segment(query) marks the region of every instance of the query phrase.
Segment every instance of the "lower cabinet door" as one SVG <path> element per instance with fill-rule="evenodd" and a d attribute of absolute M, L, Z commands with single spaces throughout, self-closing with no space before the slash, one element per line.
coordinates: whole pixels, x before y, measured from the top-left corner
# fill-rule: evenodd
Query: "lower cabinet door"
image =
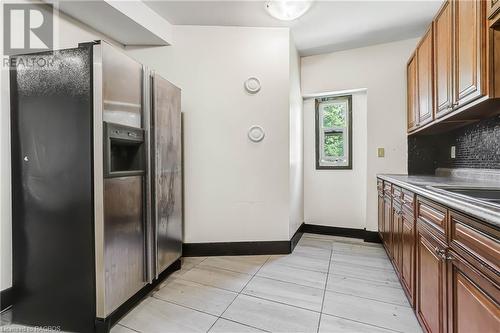
<path fill-rule="evenodd" d="M 448 318 L 449 332 L 470 332 L 493 333 L 500 332 L 500 309 L 499 304 L 500 298 L 499 281 L 492 281 L 454 252 L 451 252 L 449 263 L 448 302 Z"/>
<path fill-rule="evenodd" d="M 402 227 L 402 219 L 401 212 L 397 210 L 394 206 L 392 210 L 393 211 L 392 222 L 392 249 L 394 264 L 399 274 L 401 271 L 401 266 L 402 262 L 401 258 L 402 242 L 402 235 L 401 231 Z"/>
<path fill-rule="evenodd" d="M 384 199 L 383 195 L 378 195 L 378 226 L 379 234 L 383 242 L 384 236 Z"/>
<path fill-rule="evenodd" d="M 416 262 L 417 276 L 416 310 L 417 317 L 426 331 L 434 333 L 444 333 L 446 330 L 446 264 L 439 252 L 444 251 L 445 247 L 438 239 L 426 231 L 422 230 L 419 225 L 417 228 L 417 264 Z"/>
<path fill-rule="evenodd" d="M 391 203 L 390 199 L 384 198 L 384 244 L 389 255 L 392 259 L 392 214 L 391 209 L 392 211 Z"/>
<path fill-rule="evenodd" d="M 402 231 L 401 270 L 401 275 L 402 284 L 407 294 L 413 308 L 415 304 L 414 299 L 415 285 L 414 280 L 415 248 L 415 232 L 414 217 L 403 214 L 402 219 Z"/>

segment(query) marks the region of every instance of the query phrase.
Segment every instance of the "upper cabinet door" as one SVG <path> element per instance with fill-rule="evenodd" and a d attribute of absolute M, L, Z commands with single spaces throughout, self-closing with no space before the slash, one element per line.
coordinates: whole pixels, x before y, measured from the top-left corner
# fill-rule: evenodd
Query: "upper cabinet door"
<path fill-rule="evenodd" d="M 454 1 L 454 6 L 455 48 L 455 67 L 454 71 L 455 77 L 455 106 L 459 107 L 485 95 L 484 90 L 485 86 L 483 82 L 486 78 L 485 61 L 486 52 L 485 47 L 485 2 L 481 0 L 474 0 L 472 1 Z"/>
<path fill-rule="evenodd" d="M 433 120 L 433 42 L 433 27 L 431 26 L 424 36 L 417 48 L 417 69 L 418 117 L 417 126 L 421 126 Z"/>
<path fill-rule="evenodd" d="M 416 58 L 414 54 L 408 63 L 407 68 L 407 126 L 408 132 L 412 131 L 416 127 L 417 121 L 418 103 L 417 88 Z"/>
<path fill-rule="evenodd" d="M 436 113 L 434 117 L 438 118 L 452 110 L 452 26 L 452 7 L 449 0 L 443 4 L 443 5 L 435 20 L 434 27 L 434 58 L 435 80 L 435 98 L 436 104 L 435 109 Z"/>

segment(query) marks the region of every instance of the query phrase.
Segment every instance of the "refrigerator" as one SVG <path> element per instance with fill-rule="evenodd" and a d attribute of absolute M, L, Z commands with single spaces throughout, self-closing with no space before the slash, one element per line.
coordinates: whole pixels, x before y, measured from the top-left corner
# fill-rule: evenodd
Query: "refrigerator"
<path fill-rule="evenodd" d="M 182 244 L 182 182 L 180 89 L 156 73 L 104 41 L 81 44 L 76 48 L 13 57 L 18 65 L 10 71 L 13 232 L 13 279 L 14 301 L 12 313 L 14 322 L 36 326 L 59 326 L 64 331 L 87 332 L 104 331 L 152 286 L 166 269 L 180 263 Z M 43 58 L 46 66 L 36 66 L 36 60 Z"/>

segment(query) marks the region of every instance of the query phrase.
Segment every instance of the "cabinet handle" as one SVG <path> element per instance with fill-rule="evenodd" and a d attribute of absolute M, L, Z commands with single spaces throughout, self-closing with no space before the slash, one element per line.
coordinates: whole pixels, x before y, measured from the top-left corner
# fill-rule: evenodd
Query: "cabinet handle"
<path fill-rule="evenodd" d="M 452 255 L 448 254 L 444 254 L 442 257 L 443 260 L 450 261 L 454 259 L 454 257 Z"/>
<path fill-rule="evenodd" d="M 447 253 L 447 250 L 441 249 L 437 247 L 435 247 L 435 252 L 442 260 L 446 261 L 450 261 L 454 259 L 454 258 L 451 254 Z"/>
<path fill-rule="evenodd" d="M 446 251 L 442 249 L 438 248 L 440 247 L 435 247 L 435 252 L 438 256 L 443 257 L 444 254 L 445 256 L 446 252 Z"/>

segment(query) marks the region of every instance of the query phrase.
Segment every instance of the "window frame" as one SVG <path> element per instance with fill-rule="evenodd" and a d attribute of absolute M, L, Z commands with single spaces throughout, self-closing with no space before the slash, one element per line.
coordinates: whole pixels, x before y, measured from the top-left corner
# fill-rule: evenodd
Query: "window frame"
<path fill-rule="evenodd" d="M 353 128 L 352 123 L 353 123 L 352 114 L 352 95 L 337 95 L 335 96 L 327 96 L 315 99 L 315 134 L 316 166 L 316 170 L 352 170 L 353 165 L 352 160 L 352 148 L 353 144 L 352 137 Z M 347 100 L 347 111 L 346 109 L 347 126 L 341 130 L 343 131 L 347 131 L 347 148 L 344 141 L 344 152 L 347 152 L 347 165 L 335 165 L 333 161 L 331 164 L 324 164 L 322 157 L 324 153 L 323 148 L 324 142 L 321 142 L 321 137 L 320 132 L 324 132 L 323 121 L 323 114 L 320 110 L 320 104 L 324 102 L 333 101 L 335 100 Z"/>

